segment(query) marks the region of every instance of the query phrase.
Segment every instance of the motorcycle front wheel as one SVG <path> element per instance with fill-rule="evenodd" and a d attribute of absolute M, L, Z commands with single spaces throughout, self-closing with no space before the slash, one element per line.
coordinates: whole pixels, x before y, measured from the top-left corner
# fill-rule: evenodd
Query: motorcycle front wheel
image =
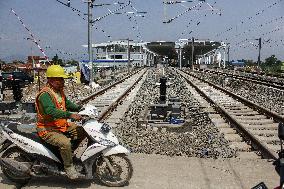
<path fill-rule="evenodd" d="M 13 147 L 8 149 L 2 154 L 1 158 L 11 158 L 19 162 L 32 162 L 28 156 L 24 151 L 17 147 Z M 25 184 L 28 183 L 31 178 L 31 176 L 27 174 L 18 174 L 7 168 L 3 166 L 1 166 L 3 174 L 10 180 L 13 182 L 21 184 Z"/>
<path fill-rule="evenodd" d="M 98 158 L 97 162 L 96 163 L 95 173 L 100 182 L 107 186 L 116 187 L 124 186 L 128 184 L 130 179 L 131 179 L 133 173 L 133 169 L 131 161 L 128 158 L 125 154 L 115 154 L 110 156 L 104 157 L 107 158 L 113 169 L 113 171 L 112 172 L 107 163 L 104 159 L 103 157 Z"/>

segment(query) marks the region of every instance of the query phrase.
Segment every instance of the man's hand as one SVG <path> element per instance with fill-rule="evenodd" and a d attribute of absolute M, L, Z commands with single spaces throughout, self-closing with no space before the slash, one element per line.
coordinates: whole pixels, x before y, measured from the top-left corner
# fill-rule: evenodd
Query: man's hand
<path fill-rule="evenodd" d="M 82 119 L 82 116 L 78 114 L 71 114 L 70 118 L 75 120 L 78 121 Z"/>

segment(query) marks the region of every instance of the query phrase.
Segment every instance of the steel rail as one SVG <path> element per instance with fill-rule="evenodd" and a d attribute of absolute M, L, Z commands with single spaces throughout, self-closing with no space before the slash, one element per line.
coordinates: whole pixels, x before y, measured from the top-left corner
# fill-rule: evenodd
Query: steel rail
<path fill-rule="evenodd" d="M 105 119 L 118 105 L 124 98 L 134 87 L 142 78 L 144 74 L 145 74 L 147 70 L 146 69 L 135 82 L 129 87 L 125 91 L 122 95 L 118 97 L 118 99 L 114 102 L 104 111 L 99 115 L 98 120 L 99 121 L 101 121 Z"/>
<path fill-rule="evenodd" d="M 183 72 L 190 75 L 202 81 L 207 83 L 212 86 L 220 90 L 237 99 L 243 102 L 248 105 L 252 108 L 257 110 L 265 114 L 270 117 L 272 117 L 275 121 L 280 122 L 284 122 L 284 117 L 275 112 L 268 109 L 258 104 L 244 98 L 225 89 L 214 84 L 214 83 L 207 81 L 206 80 L 199 77 L 195 75 L 189 73 Z"/>
<path fill-rule="evenodd" d="M 91 100 L 100 95 L 104 93 L 111 88 L 121 83 L 135 74 L 139 72 L 140 71 L 137 71 L 133 73 L 129 75 L 128 75 L 122 79 L 104 88 L 99 91 L 98 91 L 91 95 L 81 100 L 80 101 L 78 104 L 85 104 L 89 102 Z"/>
<path fill-rule="evenodd" d="M 223 108 L 216 103 L 193 83 L 187 78 L 183 76 L 186 81 L 199 92 L 202 96 L 216 107 L 227 119 L 237 127 L 237 129 L 241 131 L 245 136 L 245 138 L 247 138 L 252 142 L 253 146 L 254 146 L 262 152 L 264 156 L 269 158 L 276 159 L 278 158 L 278 156 L 275 152 L 268 148 L 266 144 L 265 144 L 254 136 L 248 129 L 246 129 L 244 125 L 240 123 L 235 119 Z M 280 121 L 284 121 L 284 117 L 283 117 L 278 114 L 260 106 L 237 95 L 230 92 L 212 83 L 198 77 L 194 75 L 187 73 L 183 71 L 183 73 L 187 74 L 197 79 L 209 84 L 211 86 L 215 87 L 219 90 L 237 99 L 245 104 L 246 104 L 253 109 L 255 109 L 259 110 L 263 112 L 274 119 L 275 120 Z"/>
<path fill-rule="evenodd" d="M 258 78 L 260 79 L 256 78 L 253 78 L 245 76 L 242 76 L 234 74 L 228 73 L 224 73 L 216 71 L 209 70 L 206 72 L 208 72 L 224 75 L 234 78 L 246 81 L 248 81 L 263 85 L 279 89 L 284 90 L 284 83 L 272 81 L 265 81 L 264 79 Z"/>

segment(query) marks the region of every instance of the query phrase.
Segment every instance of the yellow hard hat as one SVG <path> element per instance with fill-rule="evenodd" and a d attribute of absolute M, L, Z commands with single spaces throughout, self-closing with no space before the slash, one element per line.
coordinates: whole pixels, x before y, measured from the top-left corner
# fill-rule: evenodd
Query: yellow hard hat
<path fill-rule="evenodd" d="M 52 65 L 48 67 L 46 73 L 47 78 L 54 77 L 68 78 L 68 77 L 65 73 L 64 69 L 59 65 Z"/>

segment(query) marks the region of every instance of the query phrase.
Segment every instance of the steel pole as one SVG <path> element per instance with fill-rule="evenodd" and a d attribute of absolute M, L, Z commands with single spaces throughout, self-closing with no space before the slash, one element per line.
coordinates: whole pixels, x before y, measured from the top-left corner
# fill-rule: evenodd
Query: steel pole
<path fill-rule="evenodd" d="M 230 46 L 228 46 L 228 65 L 230 62 Z"/>
<path fill-rule="evenodd" d="M 33 39 L 31 38 L 27 38 L 27 40 L 31 40 L 31 52 L 32 64 L 33 76 L 35 79 L 35 65 L 34 62 L 35 64 L 34 60 L 32 47 L 33 45 Z"/>
<path fill-rule="evenodd" d="M 179 53 L 179 67 L 181 70 L 182 65 L 181 67 L 182 61 L 182 49 L 180 44 Z"/>
<path fill-rule="evenodd" d="M 89 0 L 88 3 L 88 53 L 89 57 L 90 73 L 90 83 L 89 83 L 91 87 L 91 91 L 92 89 L 92 82 L 94 81 L 93 70 L 93 63 L 92 56 L 93 58 L 92 51 L 92 41 L 91 37 L 92 21 L 92 11 L 91 13 L 92 7 L 92 2 L 93 4 L 94 0 Z"/>
<path fill-rule="evenodd" d="M 192 51 L 191 56 L 192 68 L 194 71 L 194 39 L 192 36 Z"/>
<path fill-rule="evenodd" d="M 3 82 L 2 71 L 2 63 L 0 60 L 0 101 L 1 103 L 4 99 L 3 90 L 3 85 L 2 80 Z"/>
<path fill-rule="evenodd" d="M 140 49 L 139 47 L 140 54 L 139 58 L 140 56 L 140 62 L 139 60 L 140 66 L 141 68 L 142 64 L 142 45 L 140 43 Z"/>
<path fill-rule="evenodd" d="M 33 76 L 34 79 L 35 77 L 35 63 L 33 55 L 32 47 L 31 45 L 31 50 L 32 62 Z"/>
<path fill-rule="evenodd" d="M 257 39 L 259 40 L 259 49 L 258 62 L 258 69 L 260 65 L 260 60 L 261 46 L 261 38 Z"/>
<path fill-rule="evenodd" d="M 128 43 L 127 42 L 128 46 L 128 66 L 127 64 L 128 69 L 128 73 L 130 73 L 130 51 L 129 38 L 127 39 Z"/>

